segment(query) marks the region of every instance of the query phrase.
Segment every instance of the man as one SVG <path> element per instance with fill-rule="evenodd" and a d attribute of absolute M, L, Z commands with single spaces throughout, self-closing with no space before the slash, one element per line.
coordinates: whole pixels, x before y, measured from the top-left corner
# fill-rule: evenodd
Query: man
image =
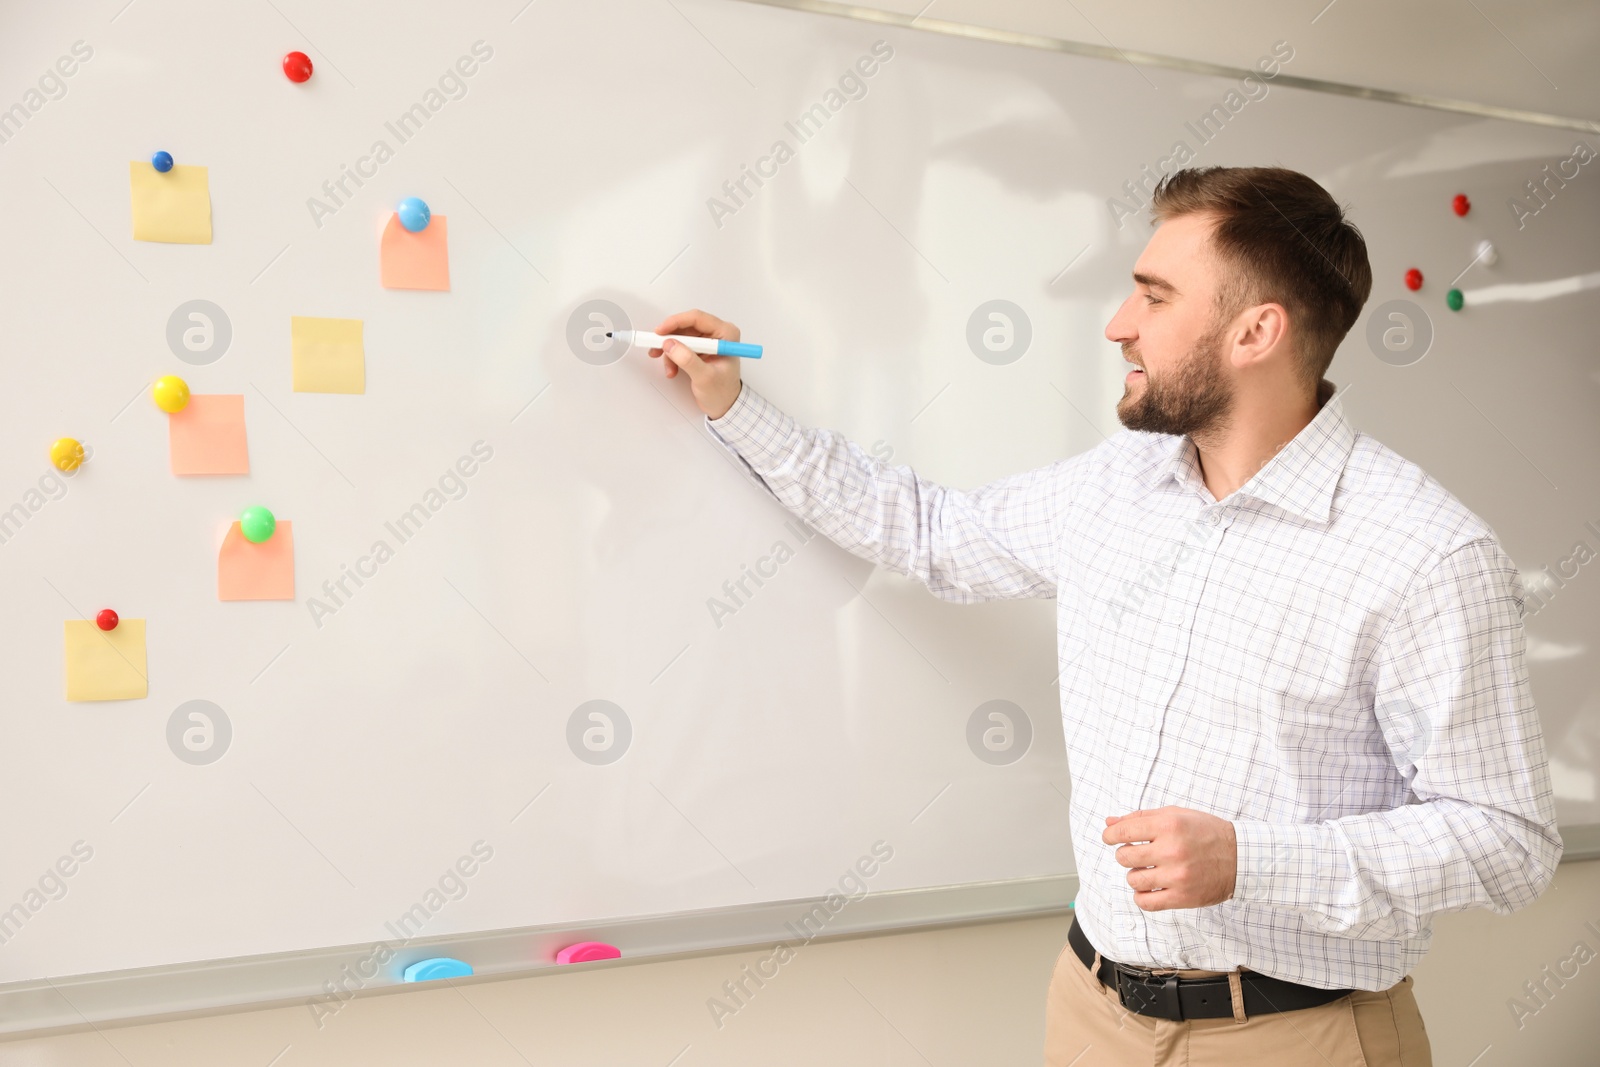
<path fill-rule="evenodd" d="M 1048 989 L 1046 1064 L 1429 1065 L 1432 1056 L 1408 975 L 1427 949 L 1433 914 L 1484 906 L 1504 915 L 1531 902 L 1551 881 L 1562 850 L 1541 731 L 1526 676 L 1520 580 L 1489 527 L 1420 469 L 1349 425 L 1324 373 L 1372 288 L 1365 241 L 1319 184 L 1286 168 L 1213 168 L 1177 171 L 1152 196 L 1154 234 L 1133 269 L 1134 289 L 1105 329 L 1132 366 L 1117 413 L 1125 429 L 1088 452 L 963 492 L 883 464 L 834 432 L 803 428 L 739 379 L 739 359 L 700 356 L 668 341 L 665 375 L 684 371 L 711 430 L 791 510 L 854 554 L 924 582 L 941 599 L 1057 598 L 1064 730 L 1073 785 L 1070 817 L 1080 886 L 1073 925 Z M 696 310 L 668 317 L 656 330 L 739 339 L 733 325 Z"/>

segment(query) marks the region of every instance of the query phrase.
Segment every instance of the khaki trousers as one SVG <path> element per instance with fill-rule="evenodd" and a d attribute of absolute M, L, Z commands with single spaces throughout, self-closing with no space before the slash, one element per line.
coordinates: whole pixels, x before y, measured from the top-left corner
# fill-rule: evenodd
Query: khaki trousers
<path fill-rule="evenodd" d="M 1044 1063 L 1048 1067 L 1279 1067 L 1303 1064 L 1319 1067 L 1432 1067 L 1430 1044 L 1413 993 L 1410 975 L 1383 992 L 1358 991 L 1320 1006 L 1245 1018 L 1238 981 L 1233 984 L 1234 1017 L 1176 1022 L 1132 1013 L 1121 1006 L 1116 993 L 1094 977 L 1068 945 L 1057 959 L 1048 992 Z M 1229 972 L 1177 969 L 1178 977 L 1209 977 Z"/>

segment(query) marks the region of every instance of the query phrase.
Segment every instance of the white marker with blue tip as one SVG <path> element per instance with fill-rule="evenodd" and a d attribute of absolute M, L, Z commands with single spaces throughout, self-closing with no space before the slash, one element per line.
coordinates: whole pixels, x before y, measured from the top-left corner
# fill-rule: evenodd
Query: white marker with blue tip
<path fill-rule="evenodd" d="M 648 348 L 661 348 L 665 340 L 669 339 L 677 341 L 698 354 L 729 356 L 757 359 L 762 357 L 763 346 L 704 337 L 681 335 L 658 335 L 651 332 L 635 330 L 607 331 L 606 335 L 634 346 Z"/>

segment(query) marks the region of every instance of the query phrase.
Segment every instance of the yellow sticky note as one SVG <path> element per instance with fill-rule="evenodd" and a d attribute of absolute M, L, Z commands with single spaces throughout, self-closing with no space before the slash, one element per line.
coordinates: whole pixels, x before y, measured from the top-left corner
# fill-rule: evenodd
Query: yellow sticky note
<path fill-rule="evenodd" d="M 102 631 L 93 620 L 67 620 L 64 625 L 66 700 L 78 702 L 145 698 L 147 693 L 145 620 L 122 618 L 112 631 Z"/>
<path fill-rule="evenodd" d="M 294 391 L 357 394 L 364 393 L 363 320 L 292 316 L 292 370 Z"/>
<path fill-rule="evenodd" d="M 192 394 L 184 408 L 169 416 L 169 450 L 171 471 L 176 475 L 246 474 L 249 470 L 244 414 L 244 396 L 236 394 Z"/>
<path fill-rule="evenodd" d="M 249 600 L 294 600 L 293 523 L 287 520 L 278 520 L 272 535 L 264 542 L 252 543 L 243 536 L 240 522 L 236 520 L 231 523 L 218 556 L 218 599 L 224 601 Z"/>
<path fill-rule="evenodd" d="M 399 289 L 449 290 L 447 219 L 442 215 L 433 215 L 423 231 L 413 233 L 402 227 L 397 214 L 391 214 L 380 241 L 380 280 L 384 288 Z"/>
<path fill-rule="evenodd" d="M 147 160 L 130 162 L 130 172 L 133 236 L 135 240 L 172 243 L 208 244 L 212 242 L 212 226 L 207 167 L 175 164 L 167 173 L 158 172 Z"/>

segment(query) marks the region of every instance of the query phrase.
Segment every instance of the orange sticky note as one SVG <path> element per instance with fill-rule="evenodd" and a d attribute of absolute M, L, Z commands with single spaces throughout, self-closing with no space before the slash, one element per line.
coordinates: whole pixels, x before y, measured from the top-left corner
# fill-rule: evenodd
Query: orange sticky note
<path fill-rule="evenodd" d="M 433 215 L 425 229 L 414 233 L 406 230 L 401 224 L 397 214 L 392 213 L 382 234 L 380 250 L 381 283 L 383 287 L 395 289 L 450 290 L 446 216 Z"/>
<path fill-rule="evenodd" d="M 240 524 L 237 520 L 231 523 L 218 556 L 218 598 L 223 601 L 252 600 L 294 600 L 293 530 L 291 521 L 278 520 L 273 535 L 264 542 L 252 543 L 243 536 Z"/>
<path fill-rule="evenodd" d="M 112 631 L 101 631 L 93 620 L 67 620 L 64 625 L 64 654 L 66 697 L 67 701 L 90 701 L 136 699 L 147 697 L 146 620 L 123 618 Z"/>
<path fill-rule="evenodd" d="M 169 448 L 172 473 L 178 475 L 247 474 L 249 470 L 244 414 L 244 397 L 240 395 L 192 395 L 183 409 L 169 415 Z"/>

